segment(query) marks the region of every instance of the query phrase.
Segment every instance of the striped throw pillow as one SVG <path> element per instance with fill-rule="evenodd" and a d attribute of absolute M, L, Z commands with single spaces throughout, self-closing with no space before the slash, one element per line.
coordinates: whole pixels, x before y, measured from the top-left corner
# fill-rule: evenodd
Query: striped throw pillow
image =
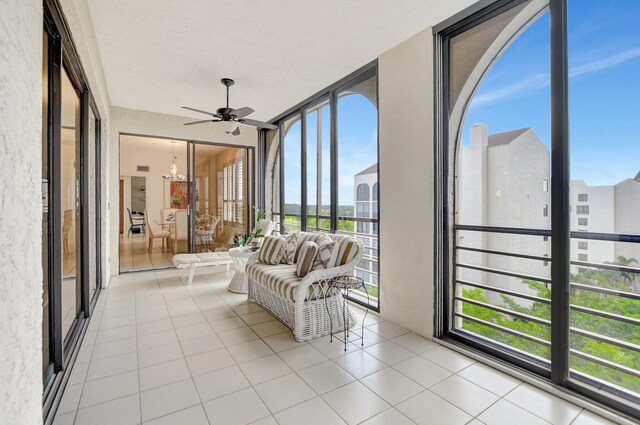
<path fill-rule="evenodd" d="M 274 265 L 280 263 L 286 246 L 286 241 L 284 237 L 274 236 L 267 236 L 262 244 L 260 249 L 258 253 L 258 261 L 267 264 L 272 264 Z"/>
<path fill-rule="evenodd" d="M 305 241 L 299 251 L 298 259 L 296 267 L 296 273 L 299 277 L 303 277 L 307 275 L 313 268 L 314 263 L 316 256 L 318 252 L 318 247 L 316 243 L 311 241 Z"/>
<path fill-rule="evenodd" d="M 322 238 L 327 235 L 321 233 L 307 232 L 299 232 L 297 246 L 294 260 L 297 264 L 302 245 L 307 241 L 311 241 L 316 243 Z"/>
<path fill-rule="evenodd" d="M 300 233 L 299 231 L 294 233 L 289 234 L 285 237 L 286 241 L 286 246 L 284 254 L 281 260 L 281 263 L 286 264 L 294 264 L 295 255 L 297 250 L 299 239 Z"/>
<path fill-rule="evenodd" d="M 350 261 L 356 256 L 358 249 L 358 245 L 356 241 L 352 238 L 344 238 L 338 241 L 337 240 L 338 245 L 337 254 L 335 262 L 335 266 L 341 266 L 346 264 Z"/>
<path fill-rule="evenodd" d="M 334 266 L 338 252 L 338 247 L 337 243 L 328 236 L 324 235 L 317 243 L 318 249 L 318 253 L 314 262 L 313 269 L 326 269 Z"/>

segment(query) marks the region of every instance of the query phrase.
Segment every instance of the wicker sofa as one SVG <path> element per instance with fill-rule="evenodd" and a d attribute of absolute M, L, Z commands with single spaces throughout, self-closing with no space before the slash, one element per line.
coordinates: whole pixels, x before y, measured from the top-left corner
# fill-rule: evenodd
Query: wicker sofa
<path fill-rule="evenodd" d="M 337 290 L 327 293 L 332 278 L 346 274 L 351 274 L 362 257 L 364 249 L 363 243 L 359 240 L 345 235 L 327 234 L 339 244 L 353 241 L 357 250 L 354 256 L 346 264 L 312 271 L 303 278 L 298 277 L 296 273 L 296 264 L 291 265 L 285 264 L 271 265 L 257 262 L 257 253 L 248 261 L 245 271 L 248 276 L 248 300 L 258 303 L 277 317 L 292 330 L 297 341 L 304 341 L 330 334 L 331 329 L 334 331 L 343 329 L 345 322 L 349 328 L 355 324 L 355 317 L 350 310 L 347 315 L 343 315 L 343 298 Z M 331 324 L 329 319 L 331 313 Z"/>

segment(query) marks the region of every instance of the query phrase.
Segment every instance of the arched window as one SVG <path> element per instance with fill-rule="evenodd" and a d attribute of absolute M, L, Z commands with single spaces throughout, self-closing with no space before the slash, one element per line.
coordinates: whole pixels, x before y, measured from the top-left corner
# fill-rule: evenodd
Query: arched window
<path fill-rule="evenodd" d="M 361 240 L 366 247 L 358 272 L 362 274 L 369 293 L 372 308 L 377 309 L 377 272 L 373 271 L 372 264 L 378 262 L 377 205 L 378 194 L 372 194 L 372 186 L 377 187 L 378 163 L 378 120 L 377 69 L 374 65 L 357 76 L 346 79 L 317 98 L 310 101 L 277 122 L 279 128 L 265 134 L 266 162 L 265 205 L 276 222 L 280 219 L 280 232 L 286 233 L 298 230 L 340 233 L 353 236 Z"/>
<path fill-rule="evenodd" d="M 362 183 L 357 186 L 356 194 L 357 198 L 357 201 L 369 201 L 370 197 L 370 194 L 369 185 L 365 183 Z"/>
<path fill-rule="evenodd" d="M 637 363 L 627 359 L 639 356 L 625 297 L 633 298 L 640 290 L 638 271 L 627 277 L 615 273 L 640 260 L 640 225 L 636 217 L 640 203 L 639 142 L 640 124 L 633 118 L 639 111 L 640 85 L 635 77 L 640 74 L 638 55 L 640 17 L 637 0 L 605 2 L 594 0 L 530 0 L 508 2 L 474 13 L 447 28 L 437 30 L 436 42 L 443 64 L 437 74 L 439 86 L 437 108 L 442 130 L 437 139 L 437 242 L 439 287 L 436 296 L 444 314 L 436 331 L 552 379 L 554 383 L 592 396 L 639 418 L 640 382 Z M 602 288 L 617 288 L 617 296 L 603 295 Z"/>

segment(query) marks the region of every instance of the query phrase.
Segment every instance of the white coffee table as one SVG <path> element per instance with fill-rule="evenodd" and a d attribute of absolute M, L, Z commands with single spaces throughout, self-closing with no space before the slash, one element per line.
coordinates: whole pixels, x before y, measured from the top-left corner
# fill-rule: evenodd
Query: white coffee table
<path fill-rule="evenodd" d="M 246 294 L 248 291 L 248 278 L 244 271 L 249 258 L 255 253 L 249 248 L 237 247 L 229 249 L 229 254 L 234 264 L 236 271 L 228 286 L 229 291 L 236 293 Z"/>

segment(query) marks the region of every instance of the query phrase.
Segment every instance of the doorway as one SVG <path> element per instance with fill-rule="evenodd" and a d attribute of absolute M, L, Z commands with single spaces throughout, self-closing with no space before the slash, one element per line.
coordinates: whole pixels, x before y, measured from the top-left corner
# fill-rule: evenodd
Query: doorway
<path fill-rule="evenodd" d="M 172 256 L 178 253 L 224 251 L 234 246 L 234 235 L 247 233 L 249 224 L 252 218 L 251 205 L 254 148 L 250 147 L 197 142 L 127 134 L 120 134 L 120 216 L 119 255 L 121 272 L 149 270 L 173 267 Z"/>

